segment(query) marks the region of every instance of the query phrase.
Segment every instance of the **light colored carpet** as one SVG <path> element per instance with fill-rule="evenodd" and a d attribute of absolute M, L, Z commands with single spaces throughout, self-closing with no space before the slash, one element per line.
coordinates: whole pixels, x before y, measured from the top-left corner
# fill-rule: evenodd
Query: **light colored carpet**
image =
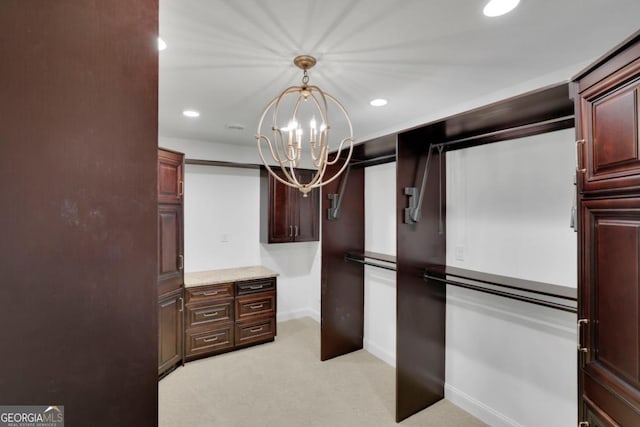
<path fill-rule="evenodd" d="M 319 361 L 320 336 L 318 323 L 308 318 L 278 323 L 278 335 L 275 342 L 261 345 L 188 363 L 163 379 L 159 385 L 159 423 L 160 427 L 203 426 L 228 427 L 328 427 L 395 426 L 395 369 L 362 350 L 324 362 Z M 401 426 L 439 427 L 486 426 L 481 422 L 448 401 L 444 400 L 402 422 Z"/>

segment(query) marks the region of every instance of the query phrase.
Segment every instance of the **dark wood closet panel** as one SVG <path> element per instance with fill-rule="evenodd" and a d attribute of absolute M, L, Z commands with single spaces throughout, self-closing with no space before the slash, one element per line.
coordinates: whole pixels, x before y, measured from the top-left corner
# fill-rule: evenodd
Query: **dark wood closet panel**
<path fill-rule="evenodd" d="M 579 158 L 578 175 L 580 212 L 578 325 L 580 332 L 579 359 L 579 421 L 581 426 L 595 427 L 640 426 L 640 152 L 639 109 L 640 95 L 640 31 L 575 78 L 575 102 L 578 119 L 576 129 Z"/>
<path fill-rule="evenodd" d="M 344 174 L 340 177 L 322 188 L 322 257 L 321 280 L 321 360 L 326 360 L 363 348 L 364 312 L 364 265 L 345 261 L 345 253 L 350 250 L 364 252 L 364 168 L 352 168 L 348 175 Z M 335 220 L 328 220 L 328 211 L 332 203 L 327 195 L 339 193 L 341 182 L 347 179 L 340 217 Z M 332 175 L 335 169 L 328 169 L 327 174 Z"/>
<path fill-rule="evenodd" d="M 440 195 L 442 195 L 442 220 L 445 225 L 446 179 L 444 173 L 446 166 L 444 152 L 440 163 L 438 153 L 432 154 L 430 176 L 425 193 L 420 221 L 415 224 L 404 224 L 404 209 L 408 203 L 404 191 L 405 187 L 418 187 L 426 164 L 429 145 L 429 133 L 419 130 L 398 135 L 397 149 L 397 251 L 396 258 L 397 280 L 396 395 L 396 421 L 400 421 L 444 398 L 445 363 L 446 287 L 424 280 L 425 267 L 429 264 L 446 264 L 446 232 L 438 233 L 439 221 Z M 439 180 L 439 164 L 442 168 L 442 188 L 440 193 Z"/>
<path fill-rule="evenodd" d="M 2 234 L 0 245 L 2 262 L 1 313 L 2 372 L 0 386 L 2 405 L 64 405 L 65 426 L 157 426 L 157 190 L 157 183 L 158 0 L 107 1 L 0 1 L 0 58 L 0 139 L 3 148 L 0 163 Z"/>

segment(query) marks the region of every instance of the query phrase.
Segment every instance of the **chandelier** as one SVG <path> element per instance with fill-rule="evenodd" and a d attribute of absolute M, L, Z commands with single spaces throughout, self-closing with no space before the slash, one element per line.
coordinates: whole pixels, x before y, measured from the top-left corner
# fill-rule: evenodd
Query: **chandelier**
<path fill-rule="evenodd" d="M 293 63 L 303 71 L 302 85 L 288 87 L 269 103 L 263 112 L 259 122 L 256 137 L 260 157 L 265 167 L 271 175 L 283 184 L 299 189 L 305 197 L 311 190 L 329 183 L 337 178 L 347 167 L 353 151 L 353 134 L 352 125 L 347 112 L 337 100 L 316 86 L 308 84 L 309 78 L 307 71 L 316 64 L 316 58 L 306 55 L 301 55 L 294 58 Z M 329 139 L 330 127 L 328 104 L 333 104 L 341 114 L 349 134 L 342 139 L 332 148 Z M 303 183 L 294 170 L 299 167 L 311 168 L 314 172 L 309 181 Z M 337 163 L 341 160 L 344 162 L 333 175 L 325 177 L 326 168 Z M 271 139 L 263 131 L 263 123 L 271 111 L 271 127 L 265 131 L 273 134 Z M 272 161 L 271 166 L 265 158 L 269 156 Z M 283 174 L 276 173 L 272 168 L 279 169 Z M 349 152 L 343 157 L 343 150 Z M 270 155 L 265 156 L 264 150 Z M 336 150 L 331 154 L 332 149 Z"/>

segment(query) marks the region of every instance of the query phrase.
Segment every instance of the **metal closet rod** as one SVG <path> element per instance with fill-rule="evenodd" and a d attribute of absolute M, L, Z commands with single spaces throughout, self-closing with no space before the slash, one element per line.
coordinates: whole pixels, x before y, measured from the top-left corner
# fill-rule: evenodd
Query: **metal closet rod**
<path fill-rule="evenodd" d="M 424 279 L 429 280 L 433 280 L 444 285 L 451 285 L 473 290 L 506 298 L 516 300 L 563 311 L 573 313 L 577 313 L 577 309 L 576 307 L 528 296 L 500 290 L 486 287 L 481 285 L 480 282 L 475 282 L 479 284 L 466 283 L 453 280 L 432 275 L 427 272 L 424 275 Z M 538 292 L 522 289 L 525 292 L 536 293 Z M 501 284 L 493 283 L 490 285 L 498 286 L 502 286 Z M 560 295 L 555 298 L 562 298 Z"/>
<path fill-rule="evenodd" d="M 347 253 L 344 257 L 345 261 L 349 261 L 358 263 L 388 270 L 395 271 L 396 271 L 396 267 L 394 266 L 379 264 L 374 262 L 368 261 L 365 256 L 363 259 L 357 258 L 354 257 Z"/>

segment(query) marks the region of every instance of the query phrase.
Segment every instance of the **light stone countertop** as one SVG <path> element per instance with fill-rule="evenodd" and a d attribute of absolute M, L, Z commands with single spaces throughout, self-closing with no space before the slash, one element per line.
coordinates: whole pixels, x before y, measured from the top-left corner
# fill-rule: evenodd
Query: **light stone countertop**
<path fill-rule="evenodd" d="M 266 278 L 272 277 L 276 277 L 280 274 L 262 266 L 251 266 L 245 267 L 222 269 L 184 273 L 184 282 L 185 288 L 212 284 L 233 282 L 247 280 Z"/>

